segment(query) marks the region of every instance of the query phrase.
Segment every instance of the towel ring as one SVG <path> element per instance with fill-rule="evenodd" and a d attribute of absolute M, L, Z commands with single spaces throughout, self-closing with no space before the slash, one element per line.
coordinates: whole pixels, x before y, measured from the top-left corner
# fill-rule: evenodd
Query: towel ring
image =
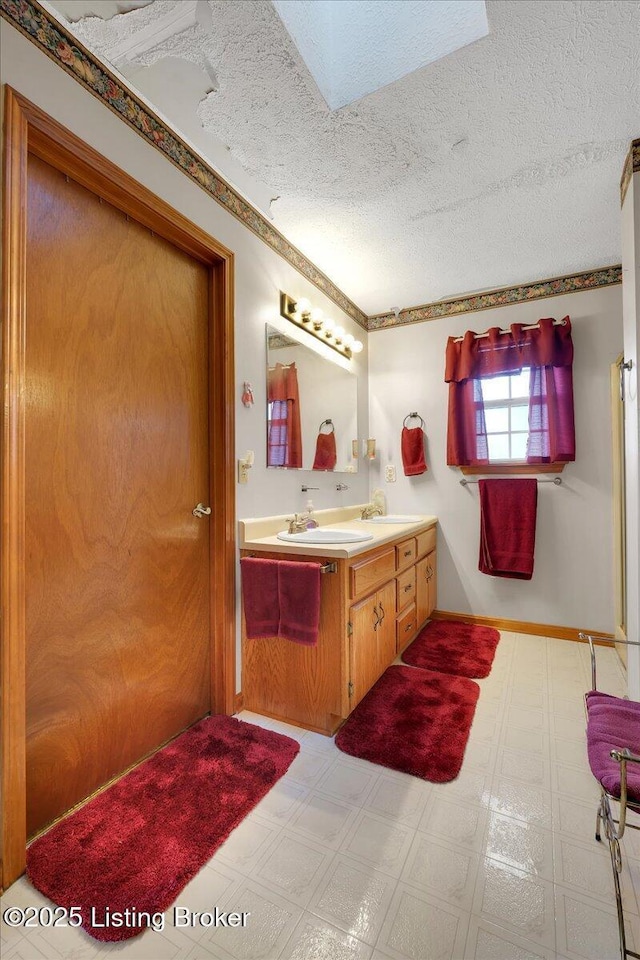
<path fill-rule="evenodd" d="M 322 427 L 326 425 L 331 427 L 331 430 L 326 432 L 331 433 L 335 432 L 335 428 L 332 419 L 324 419 L 321 423 L 318 429 L 318 433 L 322 432 Z"/>
<path fill-rule="evenodd" d="M 406 427 L 408 420 L 416 418 L 420 420 L 420 427 L 424 429 L 425 423 L 422 417 L 416 412 L 412 412 L 404 418 L 403 427 Z"/>

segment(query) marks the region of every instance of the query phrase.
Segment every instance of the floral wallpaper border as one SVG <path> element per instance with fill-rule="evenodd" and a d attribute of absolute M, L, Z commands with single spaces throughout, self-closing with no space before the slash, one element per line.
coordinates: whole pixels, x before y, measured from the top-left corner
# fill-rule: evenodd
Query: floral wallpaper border
<path fill-rule="evenodd" d="M 439 301 L 401 310 L 397 316 L 393 312 L 369 317 L 368 330 L 373 331 L 400 325 L 427 321 L 454 315 L 472 312 L 570 293 L 589 290 L 622 282 L 622 265 L 613 265 L 608 267 L 586 272 L 534 282 L 514 287 L 503 288 L 468 297 Z"/>
<path fill-rule="evenodd" d="M 635 139 L 631 144 L 626 157 L 620 184 L 621 201 L 621 205 L 624 203 L 628 187 L 631 180 L 632 174 L 640 171 L 640 139 Z"/>
<path fill-rule="evenodd" d="M 137 133 L 162 153 L 183 172 L 326 295 L 361 327 L 367 330 L 367 315 L 354 303 L 323 273 L 246 201 L 218 174 L 187 146 L 173 130 L 167 126 L 145 105 L 140 101 L 99 61 L 34 0 L 0 0 L 0 15 L 9 22 L 123 120 Z"/>

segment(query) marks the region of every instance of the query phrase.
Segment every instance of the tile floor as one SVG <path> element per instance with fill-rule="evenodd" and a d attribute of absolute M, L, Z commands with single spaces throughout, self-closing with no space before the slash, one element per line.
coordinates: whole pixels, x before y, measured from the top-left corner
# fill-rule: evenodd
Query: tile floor
<path fill-rule="evenodd" d="M 586 765 L 582 698 L 589 680 L 587 647 L 569 642 L 503 632 L 491 676 L 484 680 L 461 775 L 451 784 L 435 785 L 345 756 L 329 739 L 246 713 L 240 717 L 286 733 L 300 740 L 301 750 L 292 767 L 176 900 L 193 911 L 251 911 L 246 929 L 176 928 L 169 910 L 165 927 L 119 945 L 103 945 L 72 928 L 2 929 L 2 960 L 85 960 L 108 956 L 146 960 L 250 960 L 284 958 L 291 960 L 538 960 L 616 960 L 619 952 L 608 851 L 593 840 L 597 792 Z M 640 834 L 632 834 L 626 845 L 624 883 L 630 946 L 640 946 Z M 624 693 L 624 678 L 612 650 L 599 651 L 599 687 L 613 693 Z M 48 904 L 23 877 L 2 897 L 2 907 Z"/>

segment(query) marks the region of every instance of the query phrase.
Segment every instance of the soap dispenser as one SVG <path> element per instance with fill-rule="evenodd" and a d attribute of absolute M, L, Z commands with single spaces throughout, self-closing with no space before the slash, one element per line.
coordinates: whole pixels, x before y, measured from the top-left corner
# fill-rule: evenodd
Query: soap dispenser
<path fill-rule="evenodd" d="M 308 499 L 306 506 L 306 511 L 308 520 L 307 525 L 307 529 L 310 529 L 315 526 L 315 522 L 313 520 L 312 515 L 314 511 L 314 506 L 312 500 Z"/>

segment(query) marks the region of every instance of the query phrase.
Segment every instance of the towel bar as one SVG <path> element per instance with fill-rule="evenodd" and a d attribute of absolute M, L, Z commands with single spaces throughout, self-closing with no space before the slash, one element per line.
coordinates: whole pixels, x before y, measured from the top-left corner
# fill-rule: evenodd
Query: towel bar
<path fill-rule="evenodd" d="M 562 477 L 556 477 L 552 479 L 544 479 L 538 480 L 538 483 L 552 483 L 555 485 L 562 485 Z M 459 482 L 461 486 L 466 486 L 470 484 L 475 484 L 479 483 L 479 480 L 470 480 L 466 478 L 462 478 Z"/>
<path fill-rule="evenodd" d="M 337 564 L 334 560 L 325 564 L 320 567 L 320 574 L 337 573 Z M 247 556 L 254 557 L 256 555 L 252 553 Z"/>

